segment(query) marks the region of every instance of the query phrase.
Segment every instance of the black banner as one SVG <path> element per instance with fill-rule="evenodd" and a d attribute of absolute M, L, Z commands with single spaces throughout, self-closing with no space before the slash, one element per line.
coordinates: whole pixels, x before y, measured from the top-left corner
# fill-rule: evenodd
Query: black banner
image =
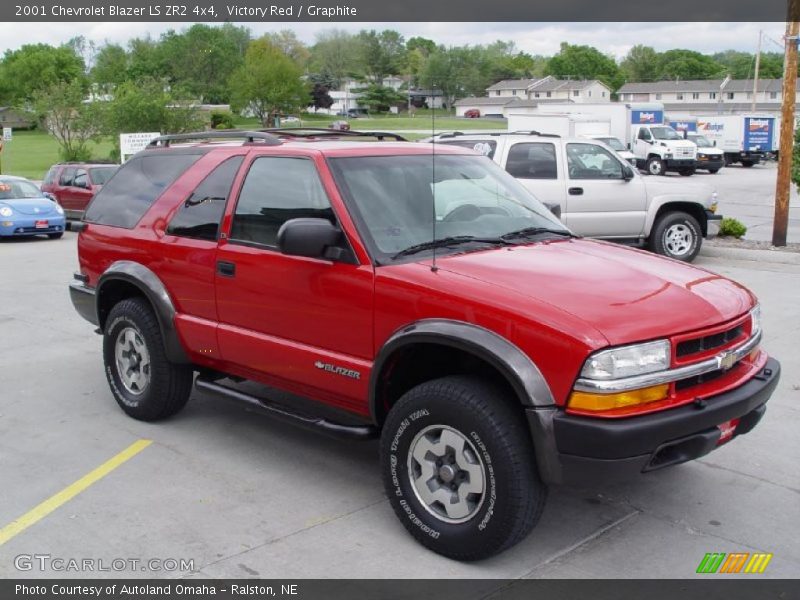
<path fill-rule="evenodd" d="M 753 579 L 751 575 L 729 579 L 673 580 L 391 580 L 205 580 L 194 579 L 148 580 L 8 580 L 0 582 L 0 597 L 4 600 L 88 600 L 176 600 L 190 598 L 196 600 L 220 599 L 225 600 L 249 599 L 316 600 L 568 600 L 584 599 L 599 600 L 739 600 L 789 600 L 800 598 L 800 585 L 799 581 Z"/>
<path fill-rule="evenodd" d="M 128 22 L 303 22 L 502 22 L 506 21 L 539 22 L 579 21 L 586 22 L 652 21 L 675 22 L 713 22 L 785 21 L 786 17 L 786 0 L 696 2 L 692 0 L 673 0 L 666 2 L 619 0 L 373 0 L 325 0 L 320 4 L 286 0 L 176 0 L 165 2 L 154 0 L 18 0 L 14 2 L 0 4 L 0 19 L 9 22 L 101 22 L 105 21 Z"/>

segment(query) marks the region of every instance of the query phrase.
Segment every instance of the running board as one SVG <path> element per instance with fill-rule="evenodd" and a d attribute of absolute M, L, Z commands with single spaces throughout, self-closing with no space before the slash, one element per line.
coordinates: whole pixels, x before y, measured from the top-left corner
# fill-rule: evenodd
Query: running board
<path fill-rule="evenodd" d="M 285 407 L 211 381 L 198 377 L 195 382 L 195 386 L 199 389 L 218 394 L 224 397 L 249 406 L 262 414 L 278 418 L 307 428 L 319 430 L 334 437 L 359 440 L 370 440 L 378 437 L 378 431 L 377 427 L 370 425 L 355 426 L 342 424 L 329 421 L 320 417 L 315 417 L 292 412 Z"/>

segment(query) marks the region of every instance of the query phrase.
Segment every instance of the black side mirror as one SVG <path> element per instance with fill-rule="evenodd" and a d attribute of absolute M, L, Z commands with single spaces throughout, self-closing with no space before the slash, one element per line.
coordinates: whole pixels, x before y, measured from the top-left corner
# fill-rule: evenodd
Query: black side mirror
<path fill-rule="evenodd" d="M 623 180 L 628 181 L 632 180 L 634 177 L 634 173 L 633 169 L 629 166 L 627 165 L 623 165 L 622 168 L 622 176 Z"/>
<path fill-rule="evenodd" d="M 327 219 L 319 218 L 296 218 L 286 221 L 280 228 L 277 235 L 278 248 L 283 254 L 316 258 L 327 258 L 326 249 L 337 244 L 341 240 L 342 232 Z"/>
<path fill-rule="evenodd" d="M 545 207 L 548 208 L 553 215 L 560 220 L 561 218 L 561 205 L 557 203 L 544 203 Z"/>

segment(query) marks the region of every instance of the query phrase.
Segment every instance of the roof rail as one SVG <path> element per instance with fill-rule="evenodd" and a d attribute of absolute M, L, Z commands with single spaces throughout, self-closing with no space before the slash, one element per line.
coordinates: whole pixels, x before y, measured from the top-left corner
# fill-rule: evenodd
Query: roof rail
<path fill-rule="evenodd" d="M 409 141 L 397 133 L 377 131 L 340 130 L 325 128 L 298 127 L 296 128 L 272 128 L 259 131 L 272 134 L 279 136 L 302 138 L 329 137 L 374 137 L 381 141 L 387 138 L 397 141 Z"/>
<path fill-rule="evenodd" d="M 162 135 L 154 139 L 148 144 L 147 148 L 165 147 L 169 147 L 171 142 L 196 141 L 219 139 L 244 139 L 246 143 L 262 142 L 266 145 L 280 145 L 282 142 L 278 137 L 269 133 L 257 131 L 225 130 L 220 131 L 210 131 L 174 134 Z"/>
<path fill-rule="evenodd" d="M 438 133 L 433 136 L 434 138 L 443 139 L 452 138 L 462 136 L 480 135 L 481 136 L 491 136 L 496 137 L 508 135 L 528 135 L 542 137 L 560 138 L 561 136 L 554 134 L 544 133 L 533 130 L 521 130 L 519 131 L 495 132 L 482 132 L 478 131 L 468 132 L 462 132 L 458 131 Z"/>
<path fill-rule="evenodd" d="M 560 138 L 561 136 L 557 134 L 545 133 L 540 132 L 535 130 L 516 130 L 518 131 L 508 132 L 508 134 L 521 135 L 529 135 L 543 137 Z"/>

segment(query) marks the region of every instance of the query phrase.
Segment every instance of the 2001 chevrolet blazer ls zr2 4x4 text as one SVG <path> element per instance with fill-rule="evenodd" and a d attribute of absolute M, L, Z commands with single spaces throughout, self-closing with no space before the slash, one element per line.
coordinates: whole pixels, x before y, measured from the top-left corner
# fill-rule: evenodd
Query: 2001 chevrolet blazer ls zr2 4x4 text
<path fill-rule="evenodd" d="M 78 239 L 80 270 L 70 289 L 75 308 L 102 332 L 106 372 L 113 395 L 126 414 L 150 421 L 178 413 L 195 385 L 345 437 L 381 436 L 381 465 L 388 497 L 401 522 L 420 543 L 448 557 L 471 561 L 501 552 L 526 536 L 542 513 L 548 484 L 631 475 L 694 459 L 755 427 L 779 378 L 779 364 L 760 349 L 761 329 L 757 300 L 746 288 L 717 274 L 630 248 L 575 237 L 527 191 L 489 159 L 459 148 L 407 143 L 353 141 L 360 133 L 213 132 L 160 138 L 122 166 L 88 206 Z M 262 400 L 243 379 L 308 399 L 335 418 L 301 414 L 295 407 Z"/>

